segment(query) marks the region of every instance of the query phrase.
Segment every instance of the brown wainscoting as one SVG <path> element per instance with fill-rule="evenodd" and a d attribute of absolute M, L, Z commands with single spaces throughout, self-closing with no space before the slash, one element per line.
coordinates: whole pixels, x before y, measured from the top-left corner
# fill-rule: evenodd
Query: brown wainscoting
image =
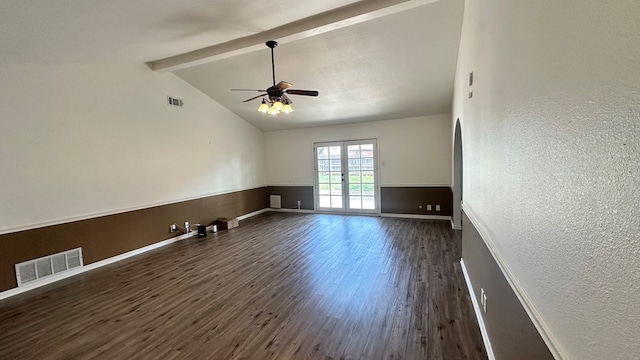
<path fill-rule="evenodd" d="M 132 211 L 62 224 L 0 235 L 0 292 L 17 286 L 14 264 L 80 247 L 82 248 L 84 264 L 89 264 L 153 244 L 179 235 L 169 231 L 169 225 L 173 223 L 184 225 L 184 222 L 208 224 L 221 217 L 235 217 L 257 211 L 268 207 L 268 199 L 266 187 L 224 194 Z"/>
<path fill-rule="evenodd" d="M 267 189 L 268 195 L 281 195 L 281 207 L 287 209 L 298 209 L 297 201 L 301 201 L 300 209 L 305 210 L 314 210 L 314 195 L 313 186 L 268 186 Z"/>
<path fill-rule="evenodd" d="M 491 345 L 496 359 L 543 360 L 553 360 L 554 358 L 496 262 L 481 236 L 468 217 L 463 212 L 462 257 L 475 293 L 476 302 L 481 305 L 480 298 L 481 288 L 484 289 L 487 299 L 487 312 L 482 314 Z"/>
<path fill-rule="evenodd" d="M 431 215 L 452 216 L 453 195 L 450 187 L 381 187 L 381 213 L 402 214 Z M 432 205 L 432 210 L 427 212 L 427 205 Z M 440 211 L 435 211 L 436 205 L 441 205 Z"/>

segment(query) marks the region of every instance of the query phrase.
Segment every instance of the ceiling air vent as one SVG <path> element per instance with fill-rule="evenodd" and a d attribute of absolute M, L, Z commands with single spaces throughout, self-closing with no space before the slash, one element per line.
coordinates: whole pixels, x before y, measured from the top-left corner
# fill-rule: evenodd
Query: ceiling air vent
<path fill-rule="evenodd" d="M 36 259 L 20 263 L 15 265 L 18 286 L 19 286 L 56 274 L 67 271 L 74 268 L 83 266 L 82 257 L 82 251 L 80 247 L 75 249 Z"/>
<path fill-rule="evenodd" d="M 167 96 L 167 102 L 169 106 L 183 107 L 184 103 L 182 99 L 175 98 L 170 96 Z"/>

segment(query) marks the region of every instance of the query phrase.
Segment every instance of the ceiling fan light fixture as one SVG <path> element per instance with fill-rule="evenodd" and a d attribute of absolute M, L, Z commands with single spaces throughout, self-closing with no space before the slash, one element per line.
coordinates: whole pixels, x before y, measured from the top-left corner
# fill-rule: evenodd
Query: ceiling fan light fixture
<path fill-rule="evenodd" d="M 270 108 L 265 99 L 262 99 L 262 102 L 258 109 L 259 112 L 263 112 L 264 113 L 268 112 Z"/>
<path fill-rule="evenodd" d="M 275 115 L 279 113 L 280 112 L 273 104 L 268 111 L 268 114 L 273 115 Z"/>
<path fill-rule="evenodd" d="M 262 98 L 262 102 L 257 110 L 260 112 L 275 115 L 281 112 L 286 113 L 294 112 L 291 106 L 291 101 L 286 95 L 318 96 L 318 91 L 310 90 L 290 89 L 293 85 L 290 83 L 285 81 L 275 82 L 275 70 L 274 53 L 273 49 L 279 44 L 275 41 L 271 40 L 265 43 L 271 50 L 271 65 L 273 85 L 265 89 L 230 89 L 233 91 L 257 91 L 261 93 L 260 95 L 252 97 L 242 102 L 248 102 L 257 99 Z"/>

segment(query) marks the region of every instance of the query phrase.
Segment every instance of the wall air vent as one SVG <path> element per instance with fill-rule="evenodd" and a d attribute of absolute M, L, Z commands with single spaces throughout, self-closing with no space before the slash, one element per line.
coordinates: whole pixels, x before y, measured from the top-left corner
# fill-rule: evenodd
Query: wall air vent
<path fill-rule="evenodd" d="M 36 259 L 20 263 L 15 265 L 16 274 L 18 286 L 20 286 L 50 276 L 67 271 L 71 269 L 83 266 L 82 253 L 81 247 L 75 249 Z"/>
<path fill-rule="evenodd" d="M 170 96 L 167 96 L 167 102 L 169 106 L 183 107 L 184 105 L 184 103 L 182 99 L 175 98 Z"/>

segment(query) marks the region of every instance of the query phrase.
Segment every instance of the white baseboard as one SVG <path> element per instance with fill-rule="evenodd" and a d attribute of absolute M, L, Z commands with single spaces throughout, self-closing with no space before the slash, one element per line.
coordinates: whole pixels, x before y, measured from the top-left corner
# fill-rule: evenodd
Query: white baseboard
<path fill-rule="evenodd" d="M 375 216 L 397 218 L 420 219 L 433 220 L 437 220 L 450 221 L 451 217 L 450 216 L 428 215 L 401 214 L 385 213 L 378 214 L 376 213 L 364 213 L 360 214 L 356 213 L 335 213 L 327 212 L 326 214 L 341 215 L 354 215 L 371 216 Z M 281 212 L 296 213 L 320 213 L 325 214 L 324 212 L 318 212 L 314 210 L 304 210 L 280 208 L 270 208 L 265 211 Z"/>
<path fill-rule="evenodd" d="M 244 220 L 251 217 L 256 216 L 269 211 L 271 209 L 266 208 L 264 209 L 263 209 L 237 217 L 237 218 L 239 221 Z"/>
<path fill-rule="evenodd" d="M 279 208 L 269 208 L 265 210 L 267 211 L 280 212 L 299 213 L 316 213 L 316 211 L 314 210 L 297 209 Z"/>
<path fill-rule="evenodd" d="M 478 232 L 513 291 L 527 313 L 532 322 L 555 359 L 569 359 L 566 352 L 557 339 L 552 333 L 549 327 L 546 323 L 532 300 L 524 288 L 520 283 L 502 256 L 497 250 L 493 240 L 489 235 L 489 233 L 478 219 L 473 210 L 464 202 L 462 205 L 463 210 L 475 228 Z"/>
<path fill-rule="evenodd" d="M 473 287 L 470 279 L 465 265 L 463 259 L 461 258 L 460 263 L 464 276 L 466 283 L 470 296 L 480 329 L 482 337 L 485 347 L 487 354 L 489 360 L 494 360 L 496 359 L 492 348 L 486 327 L 483 318 L 480 307 L 477 301 Z"/>
<path fill-rule="evenodd" d="M 460 225 L 456 225 L 453 220 L 453 217 L 450 218 L 451 222 L 451 226 L 453 230 L 462 230 L 462 226 Z"/>
<path fill-rule="evenodd" d="M 405 214 L 383 213 L 381 213 L 380 216 L 382 217 L 401 218 L 416 219 L 437 220 L 451 221 L 451 216 L 431 215 L 425 215 Z"/>

